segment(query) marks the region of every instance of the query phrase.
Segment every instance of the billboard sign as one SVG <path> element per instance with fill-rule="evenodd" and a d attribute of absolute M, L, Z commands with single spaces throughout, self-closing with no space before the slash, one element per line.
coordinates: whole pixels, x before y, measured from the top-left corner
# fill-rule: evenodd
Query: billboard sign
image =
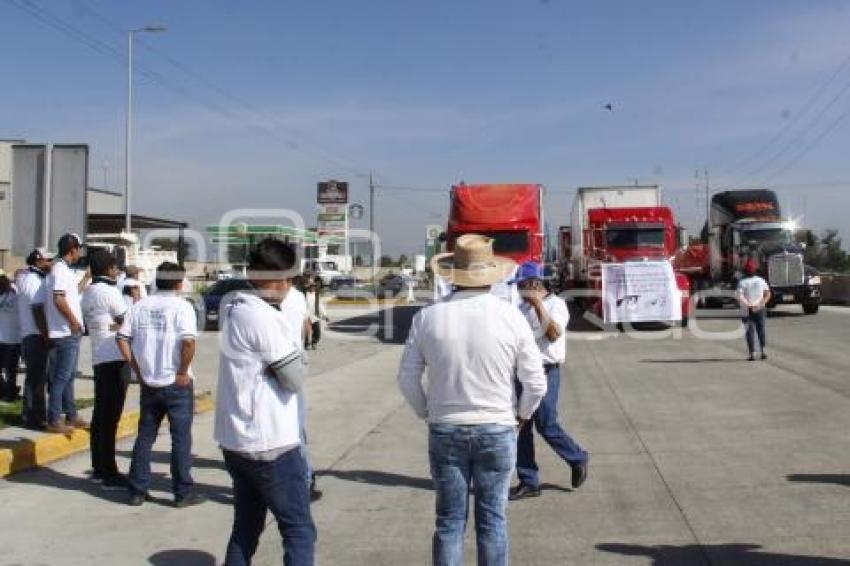
<path fill-rule="evenodd" d="M 348 183 L 331 180 L 330 181 L 320 182 L 317 185 L 317 203 L 322 204 L 348 204 Z"/>

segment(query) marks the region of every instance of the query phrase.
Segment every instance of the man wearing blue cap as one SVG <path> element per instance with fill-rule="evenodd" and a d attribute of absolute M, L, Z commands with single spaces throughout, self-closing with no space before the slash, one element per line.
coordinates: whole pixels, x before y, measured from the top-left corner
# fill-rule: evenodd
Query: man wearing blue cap
<path fill-rule="evenodd" d="M 520 267 L 514 280 L 523 299 L 520 309 L 530 324 L 542 356 L 544 368 L 547 378 L 547 392 L 531 420 L 520 428 L 517 443 L 517 473 L 520 483 L 510 490 L 510 500 L 539 496 L 541 492 L 534 447 L 533 427 L 562 459 L 570 466 L 572 488 L 579 488 L 587 478 L 588 453 L 559 425 L 557 410 L 560 382 L 560 368 L 566 359 L 566 331 L 569 315 L 565 302 L 558 296 L 547 291 L 543 278 L 543 266 L 535 262 L 526 262 Z M 517 383 L 517 389 L 521 392 L 521 385 Z"/>

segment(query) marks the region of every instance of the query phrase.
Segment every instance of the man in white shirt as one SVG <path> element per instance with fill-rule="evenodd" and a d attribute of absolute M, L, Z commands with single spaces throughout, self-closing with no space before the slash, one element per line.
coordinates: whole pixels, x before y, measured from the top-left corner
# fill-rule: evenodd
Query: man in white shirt
<path fill-rule="evenodd" d="M 304 338 L 307 334 L 310 325 L 305 294 L 293 285 L 290 278 L 290 285 L 280 304 L 280 310 L 284 318 L 289 338 L 299 345 L 299 349 L 303 352 Z M 301 447 L 307 466 L 305 479 L 310 487 L 311 502 L 319 500 L 323 494 L 317 487 L 316 477 L 310 460 L 307 448 L 306 423 L 306 400 L 304 392 L 300 391 L 298 397 L 299 421 L 301 425 Z"/>
<path fill-rule="evenodd" d="M 17 374 L 21 342 L 18 312 L 18 298 L 17 293 L 10 279 L 3 270 L 0 270 L 0 400 L 11 402 L 17 401 L 20 397 L 17 382 Z"/>
<path fill-rule="evenodd" d="M 214 437 L 223 450 L 226 467 L 232 478 L 234 499 L 234 523 L 224 562 L 226 566 L 249 565 L 265 525 L 265 516 L 269 510 L 276 520 L 284 545 L 284 564 L 313 565 L 316 533 L 310 510 L 310 495 L 307 482 L 303 481 L 307 473 L 306 457 L 300 448 L 302 443 L 298 393 L 303 385 L 305 369 L 302 361 L 300 332 L 294 336 L 286 315 L 277 308 L 295 290 L 288 275 L 295 262 L 295 253 L 291 245 L 271 238 L 260 242 L 249 254 L 248 277 L 252 288 L 229 293 L 221 302 L 221 350 L 217 391 Z"/>
<path fill-rule="evenodd" d="M 319 293 L 319 287 L 317 281 L 314 279 L 307 284 L 305 296 L 308 320 L 310 328 L 304 342 L 305 348 L 315 350 L 321 338 L 322 322 L 329 320 L 325 307 L 322 303 Z"/>
<path fill-rule="evenodd" d="M 771 298 L 770 287 L 764 279 L 757 275 L 757 265 L 754 259 L 750 259 L 745 262 L 743 269 L 745 276 L 739 282 L 737 288 L 738 298 L 742 305 L 747 311 L 743 319 L 746 330 L 745 335 L 749 353 L 748 361 L 755 361 L 755 338 L 757 334 L 762 359 L 768 359 L 765 352 L 766 338 L 765 334 L 766 314 L 766 306 Z"/>
<path fill-rule="evenodd" d="M 51 268 L 52 255 L 43 249 L 34 249 L 25 260 L 29 268 L 19 276 L 17 281 L 18 295 L 18 309 L 23 355 L 26 368 L 22 408 L 22 420 L 25 427 L 35 430 L 44 430 L 47 422 L 46 388 L 49 339 L 44 307 L 46 300 L 46 290 L 45 279 Z"/>
<path fill-rule="evenodd" d="M 436 255 L 431 263 L 434 274 L 452 281 L 455 291 L 448 300 L 434 304 L 422 310 L 414 317 L 399 369 L 398 383 L 402 393 L 417 415 L 429 422 L 429 451 L 431 472 L 436 492 L 436 528 L 433 540 L 433 564 L 463 565 L 463 544 L 470 486 L 474 485 L 478 563 L 493 566 L 507 565 L 508 559 L 508 531 L 505 511 L 512 472 L 515 464 L 517 427 L 529 419 L 545 394 L 546 384 L 541 357 L 530 328 L 516 307 L 490 293 L 490 286 L 504 280 L 516 266 L 511 260 L 494 256 L 491 239 L 481 235 L 471 234 L 458 237 L 454 253 Z M 516 397 L 513 382 L 515 374 L 523 386 L 522 396 Z M 427 367 L 427 392 L 422 380 Z"/>
<path fill-rule="evenodd" d="M 520 483 L 512 489 L 510 495 L 511 500 L 540 496 L 541 491 L 535 452 L 533 432 L 536 427 L 538 433 L 571 469 L 571 485 L 576 490 L 587 479 L 588 454 L 560 425 L 558 417 L 558 403 L 560 387 L 560 369 L 566 360 L 566 332 L 569 320 L 569 313 L 563 299 L 545 289 L 543 277 L 543 266 L 535 262 L 526 262 L 519 268 L 515 281 L 524 302 L 519 308 L 533 332 L 542 357 L 542 363 L 547 379 L 546 394 L 529 423 L 521 428 L 518 435 L 517 456 L 517 473 Z M 522 385 L 517 384 L 518 393 L 522 391 Z"/>
<path fill-rule="evenodd" d="M 116 339 L 122 355 L 139 378 L 141 389 L 138 435 L 134 445 L 128 481 L 130 485 L 130 506 L 142 505 L 149 496 L 151 450 L 164 416 L 168 417 L 172 443 L 171 454 L 172 484 L 176 507 L 180 508 L 198 504 L 207 499 L 195 490 L 192 476 L 191 431 L 194 409 L 193 374 L 190 366 L 194 356 L 197 331 L 196 316 L 191 304 L 180 296 L 185 271 L 177 264 L 165 262 L 158 266 L 156 276 L 158 292 L 144 299 L 132 307 L 125 317 Z"/>
<path fill-rule="evenodd" d="M 117 289 L 116 282 L 118 271 L 116 258 L 108 250 L 96 249 L 89 254 L 89 264 L 93 280 L 83 293 L 81 304 L 85 324 L 89 334 L 95 386 L 95 396 L 90 435 L 90 449 L 93 472 L 92 479 L 103 484 L 106 489 L 129 488 L 126 478 L 119 473 L 115 459 L 116 434 L 126 395 L 127 384 L 122 375 L 126 363 L 116 343 L 115 334 L 127 312 L 127 306 Z"/>
<path fill-rule="evenodd" d="M 50 342 L 50 352 L 49 356 L 47 430 L 54 433 L 69 434 L 76 428 L 86 428 L 89 424 L 78 416 L 74 396 L 74 381 L 77 370 L 80 342 L 83 332 L 80 298 L 80 287 L 86 283 L 79 281 L 73 267 L 81 258 L 82 243 L 78 235 L 69 233 L 61 236 L 58 243 L 59 257 L 45 280 L 46 294 L 45 312 Z M 64 412 L 66 423 L 61 419 Z"/>

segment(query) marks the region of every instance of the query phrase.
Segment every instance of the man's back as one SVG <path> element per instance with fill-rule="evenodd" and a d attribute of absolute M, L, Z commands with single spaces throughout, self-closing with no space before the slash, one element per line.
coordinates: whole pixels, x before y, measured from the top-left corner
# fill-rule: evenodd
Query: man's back
<path fill-rule="evenodd" d="M 417 412 L 427 403 L 427 417 L 430 423 L 457 424 L 499 424 L 512 425 L 516 423 L 513 381 L 515 370 L 521 381 L 529 381 L 529 402 L 537 403 L 545 390 L 540 354 L 527 323 L 516 307 L 488 293 L 457 294 L 447 301 L 430 306 L 418 313 L 413 322 L 399 377 L 403 390 L 416 396 L 416 392 L 405 386 L 414 383 L 416 373 L 420 375 L 425 365 L 428 369 L 427 402 L 421 399 Z"/>
<path fill-rule="evenodd" d="M 176 372 L 180 364 L 181 342 L 186 339 L 194 339 L 197 333 L 195 314 L 190 303 L 173 293 L 161 292 L 145 298 L 130 309 L 118 334 L 131 340 L 133 353 L 140 367 L 142 380 L 149 385 L 157 387 L 169 385 L 174 382 Z"/>

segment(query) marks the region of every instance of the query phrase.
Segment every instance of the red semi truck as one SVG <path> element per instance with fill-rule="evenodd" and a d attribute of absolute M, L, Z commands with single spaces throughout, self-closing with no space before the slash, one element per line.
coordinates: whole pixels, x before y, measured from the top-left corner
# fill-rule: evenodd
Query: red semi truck
<path fill-rule="evenodd" d="M 602 272 L 607 264 L 629 265 L 619 273 L 635 272 L 634 262 L 656 262 L 656 266 L 673 275 L 681 302 L 681 321 L 685 326 L 689 313 L 690 283 L 686 275 L 674 271 L 671 261 L 682 244 L 682 232 L 677 225 L 672 211 L 661 203 L 659 186 L 638 186 L 587 187 L 578 189 L 572 208 L 571 226 L 560 227 L 561 268 L 562 286 L 566 289 L 585 289 L 602 292 Z M 607 320 L 601 299 L 583 300 L 587 309 Z M 625 281 L 625 286 L 632 286 L 633 281 Z"/>
<path fill-rule="evenodd" d="M 462 183 L 451 188 L 449 218 L 445 238 L 448 251 L 453 251 L 457 237 L 470 233 L 482 234 L 493 238 L 495 253 L 512 259 L 518 263 L 529 261 L 542 262 L 544 249 L 543 188 L 540 184 L 466 184 Z"/>

